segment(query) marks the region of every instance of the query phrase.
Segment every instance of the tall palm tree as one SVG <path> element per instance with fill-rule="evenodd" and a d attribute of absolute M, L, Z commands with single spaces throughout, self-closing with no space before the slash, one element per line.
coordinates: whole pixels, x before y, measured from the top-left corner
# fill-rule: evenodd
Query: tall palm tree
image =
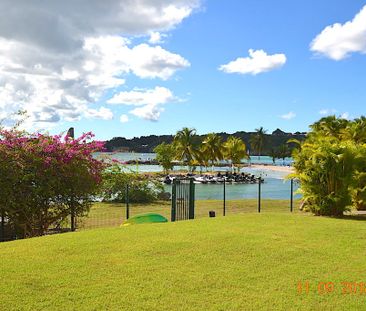
<path fill-rule="evenodd" d="M 285 163 L 285 159 L 290 156 L 290 150 L 287 144 L 282 144 L 279 149 L 278 155 L 280 159 L 281 157 L 283 161 L 283 166 Z"/>
<path fill-rule="evenodd" d="M 231 162 L 233 172 L 235 169 L 235 165 L 239 165 L 240 164 L 242 159 L 247 158 L 248 158 L 248 155 L 246 151 L 246 147 L 243 141 L 239 138 L 231 136 L 228 139 L 224 144 L 224 158 L 230 160 Z"/>
<path fill-rule="evenodd" d="M 261 154 L 266 140 L 266 136 L 267 130 L 266 130 L 262 127 L 259 128 L 254 130 L 257 132 L 255 134 L 251 136 L 250 141 L 251 147 L 256 151 L 258 155 L 258 159 L 260 159 Z"/>
<path fill-rule="evenodd" d="M 190 167 L 197 154 L 197 150 L 194 144 L 194 143 L 193 139 L 196 134 L 196 130 L 192 128 L 192 129 L 185 127 L 183 129 L 177 132 L 174 138 L 174 145 L 176 154 L 176 158 L 180 161 L 181 161 L 186 165 L 188 166 L 188 170 L 190 171 Z"/>
<path fill-rule="evenodd" d="M 277 157 L 278 159 L 278 151 L 276 149 L 272 148 L 271 147 L 270 153 L 271 154 L 269 154 L 272 159 L 273 165 L 275 165 L 275 161 Z"/>
<path fill-rule="evenodd" d="M 310 126 L 310 127 L 313 131 L 312 136 L 324 136 L 322 135 L 331 136 L 336 138 L 340 138 L 345 129 L 349 123 L 349 121 L 343 118 L 337 118 L 337 117 L 333 115 L 331 116 L 323 117 L 318 121 L 311 125 Z"/>
<path fill-rule="evenodd" d="M 214 133 L 209 133 L 205 138 L 202 143 L 202 152 L 207 158 L 211 163 L 212 169 L 213 171 L 213 167 L 215 163 L 216 162 L 223 159 L 223 150 L 221 137 Z"/>
<path fill-rule="evenodd" d="M 342 134 L 342 138 L 349 139 L 358 144 L 361 143 L 366 143 L 366 117 L 364 116 L 359 117 L 361 118 L 357 118 L 348 124 L 347 128 L 344 129 Z"/>
<path fill-rule="evenodd" d="M 209 165 L 209 160 L 206 153 L 202 151 L 202 144 L 198 150 L 197 149 L 196 156 L 196 160 L 198 164 L 200 167 L 200 171 L 202 174 L 202 167 L 205 167 L 207 173 L 207 168 Z"/>

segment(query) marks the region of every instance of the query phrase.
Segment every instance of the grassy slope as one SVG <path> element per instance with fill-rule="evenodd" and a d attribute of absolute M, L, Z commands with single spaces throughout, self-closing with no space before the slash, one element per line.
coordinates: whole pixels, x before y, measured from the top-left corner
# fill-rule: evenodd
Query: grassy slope
<path fill-rule="evenodd" d="M 4 243 L 0 243 L 0 310 L 191 310 L 365 310 L 366 293 L 341 295 L 341 281 L 366 281 L 366 229 L 364 221 L 323 218 L 285 213 L 249 214 L 164 224 L 140 225 L 121 228 L 92 230 Z M 316 293 L 316 284 L 320 281 L 332 281 L 337 285 L 334 293 L 321 295 Z M 310 293 L 299 295 L 296 290 L 298 280 L 310 280 Z"/>

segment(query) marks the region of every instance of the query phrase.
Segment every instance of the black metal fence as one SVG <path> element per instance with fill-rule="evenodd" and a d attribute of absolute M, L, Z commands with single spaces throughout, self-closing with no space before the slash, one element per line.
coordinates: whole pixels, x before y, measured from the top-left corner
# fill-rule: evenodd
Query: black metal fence
<path fill-rule="evenodd" d="M 217 217 L 249 212 L 256 212 L 260 213 L 273 212 L 293 212 L 297 210 L 295 207 L 299 204 L 299 200 L 294 198 L 294 180 L 289 180 L 288 191 L 288 198 L 284 200 L 273 199 L 266 197 L 267 185 L 261 181 L 250 187 L 257 187 L 257 197 L 249 199 L 245 198 L 232 198 L 227 191 L 228 187 L 240 187 L 236 189 L 245 189 L 245 185 L 239 186 L 224 182 L 216 187 L 221 194 L 219 199 L 209 200 L 195 200 L 197 189 L 195 186 L 193 179 L 178 179 L 171 185 L 170 194 L 165 197 L 166 199 L 147 204 L 135 202 L 129 197 L 129 186 L 127 185 L 125 191 L 126 191 L 125 202 L 121 203 L 117 203 L 95 202 L 87 216 L 83 217 L 70 217 L 61 223 L 56 224 L 47 230 L 46 234 L 65 232 L 76 230 L 83 230 L 87 229 L 119 226 L 131 217 L 139 214 L 150 213 L 157 213 L 162 215 L 171 221 L 215 216 Z M 24 238 L 24 233 L 15 230 L 8 224 L 7 219 L 4 213 L 0 213 L 0 241 L 3 241 Z"/>
<path fill-rule="evenodd" d="M 177 221 L 181 220 L 194 219 L 195 213 L 195 200 L 194 196 L 195 192 L 195 185 L 193 179 L 187 178 L 189 179 L 174 179 L 172 187 L 171 217 L 171 221 Z"/>

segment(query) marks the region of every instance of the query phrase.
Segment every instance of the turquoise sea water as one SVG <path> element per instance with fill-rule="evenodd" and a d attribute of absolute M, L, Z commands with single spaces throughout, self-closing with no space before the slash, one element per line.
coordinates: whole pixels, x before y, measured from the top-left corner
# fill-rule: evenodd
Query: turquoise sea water
<path fill-rule="evenodd" d="M 284 179 L 288 173 L 272 171 L 264 169 L 256 169 L 249 167 L 244 167 L 241 171 L 264 177 L 264 183 L 261 185 L 262 189 L 262 198 L 267 199 L 290 199 L 290 181 Z M 226 184 L 226 197 L 228 200 L 233 199 L 240 199 L 257 198 L 258 194 L 258 184 Z M 223 195 L 223 184 L 196 184 L 196 199 L 200 200 L 213 199 L 222 199 Z M 144 161 L 155 158 L 155 154 L 151 153 L 147 153 L 143 154 L 139 153 L 104 153 L 97 156 L 112 158 L 121 161 L 136 160 L 140 160 Z M 143 172 L 159 172 L 163 170 L 160 165 L 127 165 L 126 167 L 132 171 Z M 254 157 L 250 160 L 252 164 L 273 164 L 271 157 L 263 156 L 258 159 L 258 157 Z M 284 163 L 281 159 L 276 161 L 276 165 L 288 165 L 292 163 L 292 158 L 287 158 Z M 214 171 L 230 171 L 230 167 L 214 167 Z M 187 167 L 177 166 L 176 165 L 175 170 L 183 170 Z M 170 192 L 171 186 L 166 185 L 166 190 Z M 295 182 L 294 187 L 294 191 L 299 187 Z M 299 195 L 295 195 L 295 199 L 299 197 Z"/>

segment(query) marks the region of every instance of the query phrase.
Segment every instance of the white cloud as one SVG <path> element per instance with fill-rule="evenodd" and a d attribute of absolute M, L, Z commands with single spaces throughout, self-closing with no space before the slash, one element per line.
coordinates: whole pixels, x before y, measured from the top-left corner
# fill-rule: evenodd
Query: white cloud
<path fill-rule="evenodd" d="M 93 109 L 88 109 L 85 114 L 86 114 L 87 117 L 91 118 L 107 120 L 112 120 L 113 118 L 113 112 L 109 109 L 104 107 L 100 107 L 99 110 Z"/>
<path fill-rule="evenodd" d="M 127 123 L 129 120 L 128 116 L 126 114 L 122 114 L 120 117 L 120 122 L 123 123 Z"/>
<path fill-rule="evenodd" d="M 166 34 L 162 34 L 158 32 L 151 32 L 150 35 L 149 41 L 147 41 L 151 44 L 159 44 L 164 43 L 164 39 L 167 35 Z"/>
<path fill-rule="evenodd" d="M 132 56 L 129 61 L 131 70 L 134 74 L 141 78 L 160 78 L 166 80 L 172 76 L 177 70 L 185 68 L 190 66 L 190 63 L 178 54 L 174 54 L 165 50 L 159 46 L 152 47 L 146 44 L 141 44 L 136 46 L 131 50 Z"/>
<path fill-rule="evenodd" d="M 148 104 L 155 105 L 160 104 L 164 104 L 175 99 L 175 98 L 171 91 L 164 87 L 156 87 L 153 89 L 135 89 L 131 91 L 124 91 L 119 93 L 115 95 L 110 99 L 108 101 L 109 104 L 119 104 L 132 105 L 139 106 Z"/>
<path fill-rule="evenodd" d="M 159 118 L 161 114 L 164 110 L 165 109 L 157 105 L 147 104 L 149 105 L 141 106 L 143 107 L 138 107 L 130 111 L 130 113 L 140 118 L 151 121 L 158 121 Z"/>
<path fill-rule="evenodd" d="M 340 118 L 349 120 L 350 118 L 350 114 L 347 112 L 345 112 L 341 114 L 340 117 Z"/>
<path fill-rule="evenodd" d="M 296 113 L 295 113 L 291 111 L 285 114 L 281 115 L 281 118 L 286 120 L 290 120 L 296 117 Z"/>
<path fill-rule="evenodd" d="M 366 53 L 366 6 L 364 6 L 358 14 L 354 17 L 352 21 L 349 21 L 343 24 L 338 23 L 328 26 L 319 34 L 316 37 L 311 43 L 310 47 L 311 51 L 318 53 L 337 61 L 344 59 L 352 53 L 357 52 L 364 54 Z"/>
<path fill-rule="evenodd" d="M 219 67 L 219 70 L 228 73 L 250 74 L 255 75 L 261 73 L 270 71 L 283 66 L 286 62 L 286 58 L 285 54 L 278 54 L 268 55 L 265 51 L 261 50 L 255 50 L 249 49 L 249 57 L 240 57 L 235 60 L 228 63 Z"/>
<path fill-rule="evenodd" d="M 334 114 L 338 111 L 334 109 L 321 109 L 319 112 L 319 114 L 323 115 L 325 115 L 323 116 L 328 115 Z"/>
<path fill-rule="evenodd" d="M 135 106 L 140 106 L 130 111 L 130 113 L 136 116 L 147 120 L 156 121 L 159 119 L 160 115 L 165 109 L 161 106 L 170 102 L 176 102 L 180 100 L 173 95 L 173 94 L 170 90 L 164 87 L 156 87 L 153 89 L 135 89 L 131 91 L 124 91 L 117 94 L 112 97 L 108 102 L 110 104 L 115 104 Z"/>
<path fill-rule="evenodd" d="M 84 117 L 93 118 L 110 118 L 111 114 L 106 111 L 89 109 L 89 104 L 95 103 L 105 92 L 124 84 L 130 73 L 140 78 L 151 78 L 169 79 L 177 70 L 189 67 L 189 62 L 179 55 L 168 51 L 158 46 L 150 46 L 144 43 L 133 46 L 130 35 L 148 35 L 153 32 L 167 31 L 173 28 L 192 13 L 199 5 L 199 0 L 143 0 L 139 1 L 127 0 L 107 0 L 102 3 L 98 0 L 85 0 L 75 1 L 69 0 L 44 2 L 40 8 L 38 2 L 23 0 L 16 1 L 2 0 L 0 4 L 0 115 L 10 120 L 14 111 L 21 109 L 27 110 L 30 116 L 26 123 L 31 129 L 48 128 L 53 124 L 65 120 L 79 120 Z"/>

